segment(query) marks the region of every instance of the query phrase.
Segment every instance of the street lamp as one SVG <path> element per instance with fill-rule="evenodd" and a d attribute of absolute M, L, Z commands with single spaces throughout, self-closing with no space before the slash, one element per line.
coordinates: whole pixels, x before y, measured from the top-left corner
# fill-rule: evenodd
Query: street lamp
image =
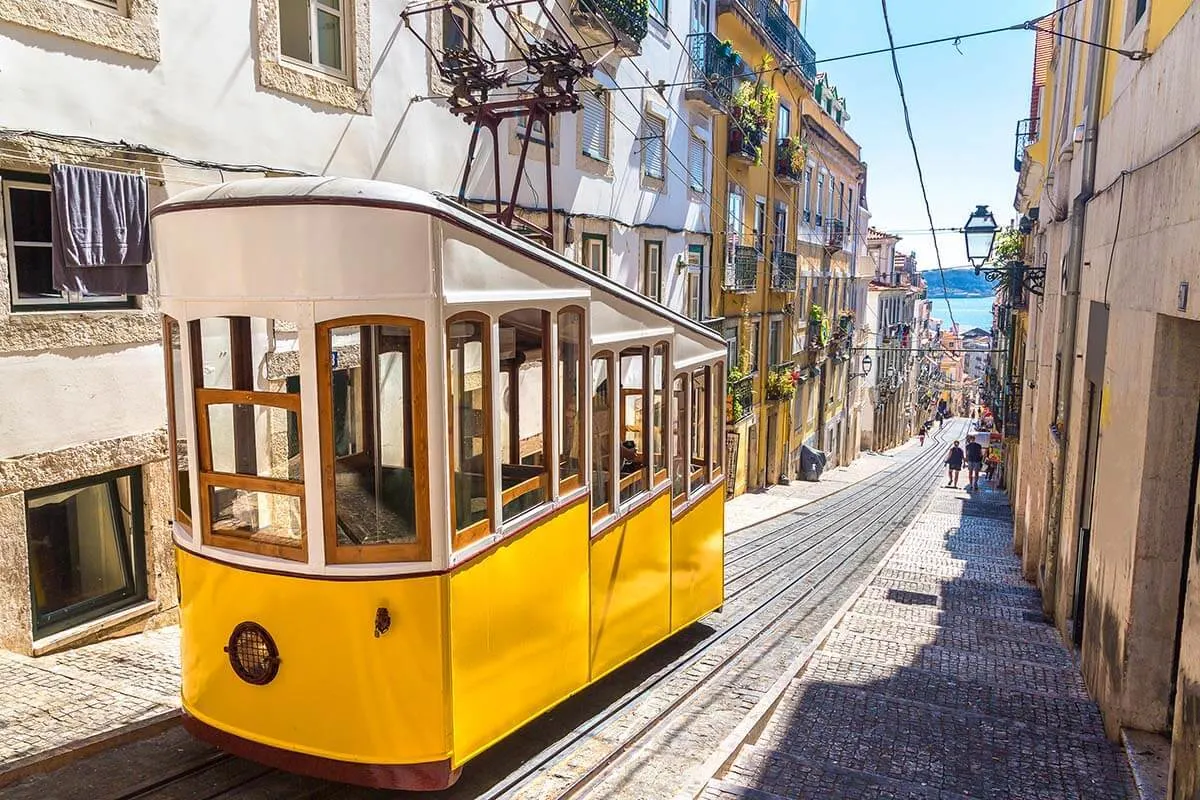
<path fill-rule="evenodd" d="M 862 371 L 853 375 L 850 377 L 859 378 L 865 377 L 870 374 L 873 362 L 872 357 L 868 354 L 864 354 L 860 363 Z"/>
<path fill-rule="evenodd" d="M 999 229 L 993 216 L 987 206 L 979 205 L 969 218 L 963 229 L 968 261 L 975 267 L 976 275 L 991 256 L 996 234 Z"/>

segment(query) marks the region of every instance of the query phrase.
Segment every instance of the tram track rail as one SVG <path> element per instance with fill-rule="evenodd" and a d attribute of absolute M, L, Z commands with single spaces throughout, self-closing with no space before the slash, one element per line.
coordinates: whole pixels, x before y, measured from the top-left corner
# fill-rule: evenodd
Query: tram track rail
<path fill-rule="evenodd" d="M 604 756 L 553 794 L 538 794 L 543 797 L 567 800 L 584 796 L 635 750 L 636 746 L 677 716 L 681 709 L 779 627 L 785 619 L 875 540 L 877 551 L 883 541 L 877 541 L 879 530 L 876 526 L 889 518 L 907 520 L 915 514 L 927 497 L 934 466 L 942 458 L 938 447 L 905 462 L 910 468 L 905 477 L 894 483 L 887 482 L 886 491 L 870 494 L 872 498 L 905 489 L 922 488 L 920 492 L 910 493 L 899 511 L 893 506 L 860 521 L 831 550 L 700 644 L 681 659 L 666 667 L 618 704 L 609 707 L 574 730 L 570 736 L 560 741 L 480 796 L 478 800 L 496 800 L 512 796 L 527 787 L 610 724 L 634 709 L 674 677 L 681 675 L 713 654 L 720 645 L 739 634 L 769 608 L 825 565 L 833 562 L 832 566 L 798 595 L 791 598 L 732 651 L 721 655 L 717 664 L 697 678 L 665 707 L 637 726 Z M 850 493 L 837 506 L 857 506 L 861 513 L 864 495 Z M 773 567 L 771 573 L 792 565 L 813 550 L 814 546 Z M 853 543 L 853 549 L 836 560 L 837 554 Z M 826 518 L 822 521 L 826 529 L 833 524 Z"/>

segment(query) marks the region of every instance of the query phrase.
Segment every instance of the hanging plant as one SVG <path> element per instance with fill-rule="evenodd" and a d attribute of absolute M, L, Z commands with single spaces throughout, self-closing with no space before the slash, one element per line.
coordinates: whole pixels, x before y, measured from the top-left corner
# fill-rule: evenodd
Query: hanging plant
<path fill-rule="evenodd" d="M 766 392 L 768 401 L 774 402 L 790 400 L 794 396 L 796 389 L 796 382 L 791 371 L 786 368 L 775 368 L 768 374 Z"/>

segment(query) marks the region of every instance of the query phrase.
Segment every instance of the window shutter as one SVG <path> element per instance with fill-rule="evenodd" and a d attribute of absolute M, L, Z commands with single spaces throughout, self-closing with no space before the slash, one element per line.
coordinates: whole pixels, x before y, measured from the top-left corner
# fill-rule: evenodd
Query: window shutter
<path fill-rule="evenodd" d="M 706 152 L 703 142 L 693 136 L 690 140 L 688 160 L 691 188 L 698 192 L 705 192 L 705 172 Z"/>
<path fill-rule="evenodd" d="M 647 176 L 661 180 L 665 178 L 664 159 L 665 121 L 651 116 L 645 116 L 643 127 L 643 159 L 644 171 Z"/>
<path fill-rule="evenodd" d="M 581 95 L 583 115 L 582 154 L 601 160 L 608 160 L 608 130 L 607 119 L 608 104 L 607 99 L 598 98 L 593 92 L 585 92 Z"/>

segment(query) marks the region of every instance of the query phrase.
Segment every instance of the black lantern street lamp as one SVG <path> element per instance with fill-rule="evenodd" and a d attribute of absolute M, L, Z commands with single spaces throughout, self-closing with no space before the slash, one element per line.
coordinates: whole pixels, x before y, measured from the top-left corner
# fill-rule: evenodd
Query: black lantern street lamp
<path fill-rule="evenodd" d="M 860 363 L 862 371 L 850 376 L 856 378 L 861 378 L 869 375 L 873 364 L 873 360 L 869 354 L 864 354 Z"/>
<path fill-rule="evenodd" d="M 979 205 L 969 218 L 963 229 L 968 260 L 975 268 L 977 274 L 982 266 L 989 260 L 991 256 L 998 227 L 994 218 L 987 206 Z"/>

